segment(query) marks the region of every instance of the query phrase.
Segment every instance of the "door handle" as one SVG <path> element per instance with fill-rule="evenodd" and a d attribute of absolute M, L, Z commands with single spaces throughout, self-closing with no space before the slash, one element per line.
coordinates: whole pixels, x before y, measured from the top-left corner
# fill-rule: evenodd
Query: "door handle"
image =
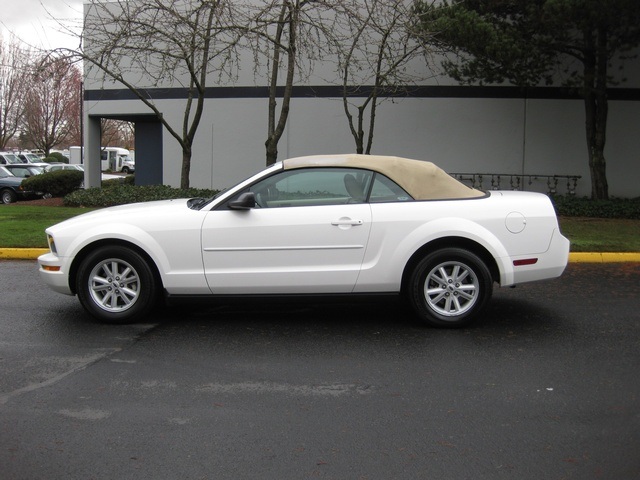
<path fill-rule="evenodd" d="M 346 218 L 342 218 L 333 221 L 330 223 L 334 226 L 355 226 L 362 225 L 363 221 L 362 220 Z"/>

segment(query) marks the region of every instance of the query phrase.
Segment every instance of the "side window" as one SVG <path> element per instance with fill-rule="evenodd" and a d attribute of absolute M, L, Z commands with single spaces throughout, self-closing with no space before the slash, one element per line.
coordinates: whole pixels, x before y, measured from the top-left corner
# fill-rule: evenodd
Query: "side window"
<path fill-rule="evenodd" d="M 377 173 L 375 177 L 369 201 L 372 203 L 399 202 L 411 201 L 413 199 L 407 192 L 394 182 L 384 175 Z"/>
<path fill-rule="evenodd" d="M 285 171 L 253 185 L 249 190 L 255 193 L 257 205 L 263 208 L 271 208 L 301 206 L 334 205 L 353 203 L 363 203 L 373 175 L 370 171 L 346 168 L 313 168 L 309 169 L 297 169 Z"/>

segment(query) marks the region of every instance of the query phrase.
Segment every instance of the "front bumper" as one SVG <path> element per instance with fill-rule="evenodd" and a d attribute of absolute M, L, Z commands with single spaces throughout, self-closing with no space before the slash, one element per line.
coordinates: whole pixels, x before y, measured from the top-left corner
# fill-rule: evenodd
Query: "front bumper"
<path fill-rule="evenodd" d="M 47 253 L 38 257 L 39 273 L 41 280 L 51 289 L 59 293 L 70 295 L 74 295 L 69 284 L 69 275 L 66 270 L 64 262 L 62 262 L 60 258 L 52 253 Z"/>

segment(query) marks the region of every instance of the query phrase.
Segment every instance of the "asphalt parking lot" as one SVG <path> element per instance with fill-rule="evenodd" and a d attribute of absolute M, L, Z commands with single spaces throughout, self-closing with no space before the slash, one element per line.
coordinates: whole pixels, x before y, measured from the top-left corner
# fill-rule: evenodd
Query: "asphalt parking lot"
<path fill-rule="evenodd" d="M 570 264 L 562 279 L 497 290 L 480 326 L 450 331 L 419 327 L 405 308 L 389 301 L 366 305 L 245 303 L 238 305 L 162 309 L 146 324 L 111 326 L 94 323 L 82 310 L 77 299 L 52 293 L 39 282 L 35 261 L 0 261 L 0 479 L 314 479 L 640 479 L 640 263 Z"/>

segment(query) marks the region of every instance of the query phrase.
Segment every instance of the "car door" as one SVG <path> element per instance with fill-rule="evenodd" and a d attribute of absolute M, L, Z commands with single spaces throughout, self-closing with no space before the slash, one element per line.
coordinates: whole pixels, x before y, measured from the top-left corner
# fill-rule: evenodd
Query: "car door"
<path fill-rule="evenodd" d="M 347 293 L 352 291 L 360 271 L 371 227 L 371 209 L 363 198 L 354 199 L 345 188 L 345 175 L 357 176 L 364 189 L 371 174 L 345 169 L 310 168 L 283 172 L 260 182 L 246 190 L 254 193 L 257 200 L 256 208 L 246 210 L 216 209 L 207 213 L 202 230 L 202 242 L 204 269 L 210 289 L 215 294 L 272 294 Z"/>

